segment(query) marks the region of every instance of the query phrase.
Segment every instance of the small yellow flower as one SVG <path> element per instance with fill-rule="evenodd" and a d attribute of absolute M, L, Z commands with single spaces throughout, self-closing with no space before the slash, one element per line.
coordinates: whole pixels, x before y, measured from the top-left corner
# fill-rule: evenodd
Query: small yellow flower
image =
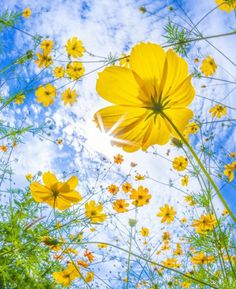
<path fill-rule="evenodd" d="M 85 204 L 85 213 L 86 217 L 90 219 L 92 223 L 101 223 L 105 221 L 106 219 L 106 214 L 103 213 L 103 205 L 101 204 L 96 204 L 96 203 L 93 199 Z"/>
<path fill-rule="evenodd" d="M 194 206 L 196 203 L 193 197 L 194 196 L 189 195 L 187 196 L 185 196 L 185 200 L 188 205 L 190 206 Z"/>
<path fill-rule="evenodd" d="M 138 174 L 135 175 L 135 180 L 138 181 L 146 179 L 145 178 L 145 176 L 138 173 Z"/>
<path fill-rule="evenodd" d="M 124 53 L 123 52 L 119 63 L 119 64 L 124 67 L 127 68 L 129 68 L 130 64 L 130 57 Z"/>
<path fill-rule="evenodd" d="M 200 67 L 201 72 L 206 76 L 211 76 L 216 72 L 217 66 L 214 60 L 211 56 L 207 56 L 202 62 L 202 63 Z"/>
<path fill-rule="evenodd" d="M 162 240 L 165 241 L 166 240 L 170 240 L 171 234 L 168 232 L 163 232 L 162 236 Z"/>
<path fill-rule="evenodd" d="M 32 12 L 30 8 L 28 7 L 24 9 L 22 13 L 22 16 L 25 18 L 29 18 L 31 16 Z"/>
<path fill-rule="evenodd" d="M 149 235 L 149 229 L 145 227 L 142 227 L 140 233 L 143 237 L 148 237 Z"/>
<path fill-rule="evenodd" d="M 63 66 L 59 66 L 55 67 L 54 71 L 54 75 L 56 78 L 60 78 L 64 77 L 65 73 L 65 70 Z"/>
<path fill-rule="evenodd" d="M 111 184 L 111 185 L 107 187 L 107 189 L 109 192 L 110 193 L 113 195 L 117 194 L 119 190 L 119 187 L 113 184 Z"/>
<path fill-rule="evenodd" d="M 219 9 L 223 10 L 224 11 L 229 13 L 230 12 L 236 9 L 236 2 L 233 0 L 215 0 L 216 4 L 219 5 Z"/>
<path fill-rule="evenodd" d="M 119 164 L 121 164 L 124 160 L 123 156 L 124 155 L 118 154 L 114 156 L 114 163 Z"/>
<path fill-rule="evenodd" d="M 81 275 L 79 271 L 79 267 L 78 269 L 73 263 L 69 263 L 69 264 L 65 270 L 59 272 L 55 272 L 53 273 L 53 277 L 55 281 L 56 282 L 64 286 L 70 286 L 73 280 L 79 277 L 81 277 Z"/>
<path fill-rule="evenodd" d="M 76 98 L 78 95 L 76 92 L 76 90 L 72 90 L 71 88 L 67 88 L 62 94 L 62 101 L 64 101 L 64 105 L 70 104 L 69 105 L 71 106 L 77 101 Z"/>
<path fill-rule="evenodd" d="M 207 256 L 202 252 L 201 252 L 197 254 L 191 258 L 192 263 L 196 265 L 201 265 L 208 264 L 214 262 L 215 258 L 212 256 Z"/>
<path fill-rule="evenodd" d="M 144 186 L 139 186 L 137 190 L 134 189 L 133 188 L 129 198 L 133 200 L 132 204 L 138 207 L 143 206 L 149 203 L 149 202 L 151 198 L 151 194 L 150 196 L 149 191 L 148 189 L 143 187 Z"/>
<path fill-rule="evenodd" d="M 73 176 L 68 180 L 64 182 L 60 182 L 55 175 L 50 172 L 47 172 L 42 175 L 44 185 L 40 184 L 41 183 L 35 182 L 31 183 L 30 188 L 31 193 L 33 198 L 36 202 L 44 202 L 51 206 L 56 208 L 60 210 L 64 210 L 81 201 L 82 199 L 81 195 L 75 189 L 78 184 L 78 178 L 75 176 Z"/>
<path fill-rule="evenodd" d="M 187 220 L 184 216 L 183 219 L 182 217 L 180 221 L 183 223 L 186 223 L 187 221 Z"/>
<path fill-rule="evenodd" d="M 53 41 L 48 39 L 46 39 L 42 41 L 40 47 L 45 55 L 50 53 L 54 45 Z"/>
<path fill-rule="evenodd" d="M 36 56 L 37 58 L 35 62 L 38 66 L 39 68 L 46 67 L 47 67 L 53 63 L 52 58 L 49 54 L 43 52 L 42 54 L 40 53 L 36 53 Z"/>
<path fill-rule="evenodd" d="M 189 123 L 186 127 L 184 131 L 184 133 L 189 134 L 195 134 L 199 131 L 199 127 L 198 123 L 194 122 L 190 122 L 192 123 Z"/>
<path fill-rule="evenodd" d="M 46 86 L 39 86 L 35 93 L 35 94 L 37 97 L 37 102 L 41 103 L 46 107 L 54 103 L 54 99 L 56 95 L 56 89 L 53 85 L 49 84 L 44 85 Z"/>
<path fill-rule="evenodd" d="M 117 201 L 113 202 L 113 208 L 116 212 L 121 213 L 127 212 L 128 211 L 127 207 L 129 207 L 129 202 L 128 204 L 125 200 L 121 199 L 118 199 L 120 200 L 115 200 Z"/>
<path fill-rule="evenodd" d="M 188 162 L 187 158 L 186 158 L 182 156 L 178 156 L 180 157 L 175 157 L 172 163 L 173 168 L 178 171 L 183 171 L 187 168 L 188 164 Z"/>
<path fill-rule="evenodd" d="M 0 145 L 0 151 L 5 152 L 7 152 L 8 148 L 6 145 Z"/>
<path fill-rule="evenodd" d="M 60 138 L 56 140 L 56 143 L 59 145 L 61 145 L 63 142 L 64 141 Z"/>
<path fill-rule="evenodd" d="M 211 214 L 205 215 L 202 214 L 200 218 L 195 220 L 194 221 L 192 226 L 195 227 L 197 233 L 201 234 L 205 234 L 207 231 L 211 231 L 217 223 L 216 219 L 215 219 L 214 215 Z"/>
<path fill-rule="evenodd" d="M 160 212 L 155 216 L 162 217 L 161 222 L 162 223 L 167 222 L 165 223 L 169 224 L 174 221 L 174 218 L 176 214 L 176 212 L 173 207 L 168 205 L 169 204 L 165 204 L 164 206 L 160 208 Z"/>
<path fill-rule="evenodd" d="M 236 156 L 236 152 L 232 152 L 230 153 L 229 154 L 230 159 L 231 158 L 235 158 Z"/>
<path fill-rule="evenodd" d="M 227 164 L 223 167 L 225 168 L 224 173 L 224 175 L 228 177 L 228 181 L 231 182 L 233 181 L 234 177 L 234 170 L 235 170 L 233 165 L 231 164 Z"/>
<path fill-rule="evenodd" d="M 183 251 L 181 247 L 180 243 L 177 243 L 176 246 L 176 250 L 175 248 L 174 255 L 177 256 L 181 256 L 183 253 Z"/>
<path fill-rule="evenodd" d="M 109 246 L 108 245 L 104 243 L 100 243 L 97 245 L 99 249 L 105 249 Z"/>
<path fill-rule="evenodd" d="M 30 173 L 26 174 L 25 176 L 28 182 L 29 181 L 30 182 L 33 178 L 32 174 Z"/>
<path fill-rule="evenodd" d="M 122 189 L 124 193 L 129 193 L 132 189 L 132 187 L 130 183 L 129 182 L 125 182 L 122 186 Z"/>
<path fill-rule="evenodd" d="M 67 65 L 66 72 L 69 77 L 70 78 L 74 80 L 77 80 L 84 75 L 85 69 L 82 63 L 77 61 L 73 61 L 75 62 L 71 62 Z"/>
<path fill-rule="evenodd" d="M 189 180 L 189 176 L 186 175 L 182 177 L 181 182 L 182 186 L 188 186 Z"/>
<path fill-rule="evenodd" d="M 25 99 L 25 95 L 23 94 L 21 94 L 17 96 L 15 100 L 15 103 L 18 105 L 23 104 Z"/>
<path fill-rule="evenodd" d="M 145 7 L 141 6 L 140 8 L 139 6 L 139 10 L 141 13 L 145 13 L 147 11 Z"/>
<path fill-rule="evenodd" d="M 227 115 L 227 108 L 224 106 L 218 104 L 218 105 L 213 106 L 210 110 L 209 108 L 209 113 L 213 114 L 212 115 L 212 117 L 221 118 L 226 115 Z"/>
<path fill-rule="evenodd" d="M 74 36 L 75 37 L 73 37 L 67 41 L 66 48 L 66 52 L 67 50 L 68 55 L 75 58 L 82 57 L 85 51 L 85 49 L 81 40 L 78 40 L 78 38 Z"/>
<path fill-rule="evenodd" d="M 85 277 L 85 281 L 89 283 L 90 282 L 94 279 L 94 272 L 87 272 Z"/>
<path fill-rule="evenodd" d="M 165 267 L 172 268 L 179 268 L 180 266 L 180 265 L 177 260 L 176 258 L 167 258 L 167 259 L 161 262 L 163 266 L 164 265 Z"/>

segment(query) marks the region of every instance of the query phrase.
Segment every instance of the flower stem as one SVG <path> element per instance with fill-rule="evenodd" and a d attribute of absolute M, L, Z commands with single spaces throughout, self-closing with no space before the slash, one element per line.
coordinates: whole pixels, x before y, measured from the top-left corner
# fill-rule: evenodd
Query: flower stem
<path fill-rule="evenodd" d="M 236 218 L 232 212 L 224 198 L 221 193 L 219 189 L 210 175 L 199 158 L 198 157 L 191 145 L 188 143 L 178 129 L 168 116 L 162 112 L 162 116 L 166 119 L 176 132 L 180 138 L 182 142 L 186 145 L 194 158 L 210 183 L 214 189 L 217 195 L 233 220 L 235 222 L 236 222 Z"/>

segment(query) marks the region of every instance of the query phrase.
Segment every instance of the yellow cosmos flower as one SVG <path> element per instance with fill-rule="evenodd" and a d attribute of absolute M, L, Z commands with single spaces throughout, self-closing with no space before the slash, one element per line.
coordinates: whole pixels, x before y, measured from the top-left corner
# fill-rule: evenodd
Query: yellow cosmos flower
<path fill-rule="evenodd" d="M 236 152 L 232 152 L 230 153 L 229 154 L 230 159 L 231 158 L 235 158 L 236 156 Z"/>
<path fill-rule="evenodd" d="M 184 131 L 185 134 L 196 134 L 199 130 L 199 126 L 196 122 L 192 122 L 190 123 L 186 126 L 186 127 Z"/>
<path fill-rule="evenodd" d="M 4 145 L 0 145 L 0 151 L 5 152 L 7 152 L 8 148 L 8 147 Z"/>
<path fill-rule="evenodd" d="M 194 221 L 192 226 L 195 227 L 197 233 L 203 234 L 207 232 L 207 231 L 211 231 L 217 223 L 216 219 L 215 219 L 214 215 L 210 214 L 208 215 L 204 215 L 202 214 L 200 218 L 195 220 Z"/>
<path fill-rule="evenodd" d="M 138 181 L 144 180 L 145 178 L 145 176 L 138 173 L 135 175 L 135 180 Z"/>
<path fill-rule="evenodd" d="M 141 43 L 133 47 L 130 56 L 130 68 L 115 66 L 109 67 L 99 74 L 96 88 L 101 97 L 115 105 L 113 105 L 99 110 L 94 117 L 98 127 L 113 136 L 112 143 L 123 148 L 126 151 L 132 152 L 141 148 L 145 150 L 150 146 L 156 144 L 163 145 L 167 143 L 172 135 L 179 137 L 175 130 L 170 124 L 170 120 L 175 126 L 182 133 L 188 122 L 193 116 L 193 112 L 186 107 L 192 102 L 195 92 L 191 82 L 191 77 L 188 73 L 188 66 L 185 60 L 181 58 L 170 48 L 166 53 L 160 45 L 149 43 Z"/>
<path fill-rule="evenodd" d="M 140 233 L 143 237 L 148 237 L 149 235 L 149 229 L 145 227 L 142 227 Z"/>
<path fill-rule="evenodd" d="M 129 210 L 127 209 L 129 206 L 129 202 L 128 204 L 125 200 L 121 199 L 118 199 L 120 200 L 115 200 L 117 201 L 113 202 L 113 208 L 116 212 L 121 213 L 127 212 Z"/>
<path fill-rule="evenodd" d="M 62 271 L 53 273 L 53 277 L 56 283 L 58 283 L 64 286 L 68 286 L 71 285 L 72 281 L 77 278 L 80 277 L 81 277 L 81 275 L 78 268 L 72 263 L 70 263 L 66 269 Z"/>
<path fill-rule="evenodd" d="M 60 210 L 64 210 L 81 201 L 82 199 L 81 195 L 75 189 L 78 184 L 78 180 L 76 176 L 72 176 L 70 179 L 65 182 L 60 182 L 55 175 L 50 172 L 45 172 L 42 177 L 44 185 L 40 184 L 41 183 L 35 182 L 31 183 L 30 188 L 31 193 L 33 198 L 36 202 L 44 202 L 51 206 L 56 208 Z"/>
<path fill-rule="evenodd" d="M 175 248 L 174 255 L 177 256 L 181 256 L 183 253 L 183 251 L 181 247 L 180 243 L 177 243 L 176 246 L 176 250 Z"/>
<path fill-rule="evenodd" d="M 114 156 L 114 163 L 119 164 L 121 164 L 124 160 L 123 156 L 124 155 L 118 154 Z"/>
<path fill-rule="evenodd" d="M 60 241 L 55 238 L 48 236 L 44 236 L 43 238 L 42 236 L 42 241 L 44 244 L 45 245 L 49 247 L 53 250 L 55 251 L 59 251 L 61 248 Z"/>
<path fill-rule="evenodd" d="M 207 56 L 202 62 L 202 63 L 200 67 L 201 72 L 206 76 L 211 76 L 216 72 L 217 66 L 213 58 L 209 56 Z"/>
<path fill-rule="evenodd" d="M 122 66 L 126 68 L 129 68 L 130 64 L 130 56 L 129 56 L 124 53 L 123 52 L 121 58 L 119 62 L 120 66 Z"/>
<path fill-rule="evenodd" d="M 124 193 L 127 193 L 131 191 L 132 187 L 130 183 L 127 182 L 122 185 L 122 189 Z"/>
<path fill-rule="evenodd" d="M 57 66 L 56 68 L 55 66 L 54 72 L 53 72 L 55 77 L 58 78 L 60 78 L 64 76 L 65 74 L 65 70 L 63 66 Z"/>
<path fill-rule="evenodd" d="M 196 203 L 196 202 L 193 197 L 194 196 L 189 195 L 187 196 L 185 196 L 185 200 L 188 205 L 190 206 L 194 206 Z"/>
<path fill-rule="evenodd" d="M 234 166 L 233 168 L 232 164 L 227 164 L 223 167 L 225 168 L 224 173 L 224 175 L 228 177 L 228 181 L 231 182 L 233 181 L 234 177 Z"/>
<path fill-rule="evenodd" d="M 99 249 L 105 249 L 109 246 L 108 245 L 104 243 L 100 243 L 97 245 Z"/>
<path fill-rule="evenodd" d="M 46 39 L 42 41 L 40 47 L 43 51 L 44 54 L 49 54 L 51 51 L 54 45 L 53 41 L 48 39 Z"/>
<path fill-rule="evenodd" d="M 210 110 L 209 108 L 209 113 L 213 114 L 212 115 L 212 117 L 220 118 L 226 115 L 227 115 L 227 108 L 224 106 L 218 104 L 218 105 L 213 106 Z"/>
<path fill-rule="evenodd" d="M 19 95 L 18 95 L 15 100 L 15 103 L 18 105 L 23 104 L 25 99 L 25 95 L 23 94 Z"/>
<path fill-rule="evenodd" d="M 89 283 L 90 282 L 94 279 L 94 272 L 87 272 L 85 277 L 85 281 Z"/>
<path fill-rule="evenodd" d="M 162 261 L 162 263 L 165 267 L 172 268 L 176 268 L 180 267 L 180 265 L 177 260 L 176 258 L 167 258 L 166 260 Z"/>
<path fill-rule="evenodd" d="M 155 216 L 162 217 L 161 222 L 162 223 L 167 222 L 165 223 L 169 224 L 174 221 L 174 218 L 176 214 L 176 212 L 173 207 L 168 205 L 169 204 L 165 204 L 164 206 L 160 208 L 160 212 Z"/>
<path fill-rule="evenodd" d="M 137 190 L 133 188 L 129 198 L 133 200 L 132 204 L 138 207 L 143 206 L 149 203 L 149 202 L 151 198 L 151 194 L 150 196 L 149 191 L 148 189 L 143 187 L 144 186 L 139 186 Z"/>
<path fill-rule="evenodd" d="M 186 175 L 182 177 L 181 182 L 182 186 L 188 186 L 189 180 L 189 176 Z"/>
<path fill-rule="evenodd" d="M 113 195 L 117 194 L 119 190 L 119 187 L 113 184 L 111 184 L 111 185 L 107 187 L 107 189 L 109 192 L 110 193 Z"/>
<path fill-rule="evenodd" d="M 173 168 L 178 171 L 183 171 L 187 168 L 188 164 L 188 162 L 187 158 L 183 157 L 184 156 L 180 156 L 175 158 L 174 159 L 172 163 Z"/>
<path fill-rule="evenodd" d="M 166 241 L 164 240 L 170 240 L 171 236 L 172 235 L 168 232 L 163 232 L 162 236 L 162 240 Z"/>
<path fill-rule="evenodd" d="M 73 61 L 75 62 L 71 62 L 67 65 L 66 72 L 69 77 L 74 80 L 78 80 L 80 77 L 84 75 L 85 68 L 84 67 L 82 63 L 81 62 Z"/>
<path fill-rule="evenodd" d="M 25 178 L 28 179 L 26 180 L 30 182 L 33 178 L 33 175 L 30 173 L 29 173 L 25 175 Z"/>
<path fill-rule="evenodd" d="M 53 85 L 49 84 L 44 85 L 46 86 L 38 86 L 40 87 L 36 90 L 35 94 L 37 98 L 37 102 L 41 103 L 46 107 L 54 103 L 54 99 L 56 95 L 56 89 Z"/>
<path fill-rule="evenodd" d="M 49 54 L 43 52 L 42 54 L 40 53 L 36 53 L 36 56 L 37 58 L 35 62 L 38 66 L 39 68 L 46 67 L 47 67 L 53 63 L 52 58 Z"/>
<path fill-rule="evenodd" d="M 97 203 L 93 200 L 92 200 L 85 204 L 85 213 L 86 217 L 87 217 L 92 221 L 90 222 L 96 223 L 100 223 L 104 222 L 106 218 L 106 214 L 103 213 L 103 208 L 102 204 L 95 204 Z"/>
<path fill-rule="evenodd" d="M 78 95 L 76 92 L 76 90 L 71 90 L 73 89 L 69 88 L 65 90 L 62 94 L 62 98 L 60 98 L 64 101 L 64 105 L 70 104 L 70 106 L 72 106 L 74 102 L 75 103 L 77 101 L 76 98 Z"/>
<path fill-rule="evenodd" d="M 219 9 L 220 9 L 226 12 L 230 12 L 236 9 L 236 2 L 233 0 L 215 0 L 216 4 L 219 5 Z"/>
<path fill-rule="evenodd" d="M 30 8 L 28 7 L 24 9 L 22 13 L 22 16 L 25 18 L 29 18 L 31 16 L 32 12 Z"/>
<path fill-rule="evenodd" d="M 66 50 L 69 56 L 76 58 L 78 57 L 82 57 L 85 51 L 85 49 L 81 40 L 77 40 L 79 39 L 76 37 L 72 37 L 72 39 L 69 39 L 67 42 L 66 46 Z"/>
<path fill-rule="evenodd" d="M 198 265 L 198 264 L 201 265 L 208 264 L 214 262 L 215 258 L 212 256 L 207 256 L 202 252 L 201 252 L 197 254 L 191 258 L 192 263 Z"/>

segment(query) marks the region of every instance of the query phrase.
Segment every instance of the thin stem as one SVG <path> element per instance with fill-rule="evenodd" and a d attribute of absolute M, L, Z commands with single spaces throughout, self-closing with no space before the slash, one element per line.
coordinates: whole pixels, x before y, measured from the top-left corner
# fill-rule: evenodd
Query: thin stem
<path fill-rule="evenodd" d="M 219 189 L 213 180 L 201 161 L 198 157 L 194 150 L 191 146 L 185 139 L 179 131 L 177 127 L 175 125 L 170 119 L 167 115 L 162 112 L 162 116 L 167 120 L 176 132 L 182 141 L 188 148 L 196 161 L 210 183 L 214 189 L 217 195 L 221 201 L 225 208 L 229 213 L 229 214 L 235 223 L 236 222 L 236 218 L 229 207 L 227 203 L 223 197 Z"/>

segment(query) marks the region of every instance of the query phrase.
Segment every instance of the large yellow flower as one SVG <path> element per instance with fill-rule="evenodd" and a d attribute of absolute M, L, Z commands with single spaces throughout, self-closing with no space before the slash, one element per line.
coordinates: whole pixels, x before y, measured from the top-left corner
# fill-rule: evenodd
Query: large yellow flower
<path fill-rule="evenodd" d="M 220 5 L 219 8 L 220 9 L 226 12 L 230 12 L 236 9 L 236 2 L 233 0 L 215 0 L 216 4 L 219 5 Z"/>
<path fill-rule="evenodd" d="M 40 184 L 41 183 L 35 182 L 31 183 L 30 189 L 32 196 L 36 202 L 44 202 L 51 206 L 56 208 L 60 210 L 64 210 L 70 207 L 74 204 L 80 202 L 82 199 L 81 195 L 75 189 L 78 184 L 78 180 L 76 176 L 72 176 L 70 179 L 65 182 L 59 182 L 55 175 L 50 172 L 43 173 L 43 181 L 44 185 Z"/>
<path fill-rule="evenodd" d="M 172 135 L 178 138 L 178 135 L 167 119 L 169 119 L 181 133 L 189 121 L 193 116 L 193 112 L 186 107 L 192 102 L 195 92 L 191 82 L 191 75 L 188 75 L 188 66 L 185 60 L 181 58 L 170 48 L 166 53 L 160 45 L 149 43 L 140 43 L 133 48 L 130 55 L 130 68 L 115 66 L 108 67 L 103 72 L 99 73 L 99 78 L 97 82 L 97 92 L 106 100 L 114 104 L 114 105 L 99 110 L 95 115 L 95 120 L 100 129 L 114 136 L 112 142 L 117 145 L 122 147 L 125 151 L 135 151 L 141 148 L 145 150 L 150 146 L 156 144 L 162 145 L 167 143 Z"/>

